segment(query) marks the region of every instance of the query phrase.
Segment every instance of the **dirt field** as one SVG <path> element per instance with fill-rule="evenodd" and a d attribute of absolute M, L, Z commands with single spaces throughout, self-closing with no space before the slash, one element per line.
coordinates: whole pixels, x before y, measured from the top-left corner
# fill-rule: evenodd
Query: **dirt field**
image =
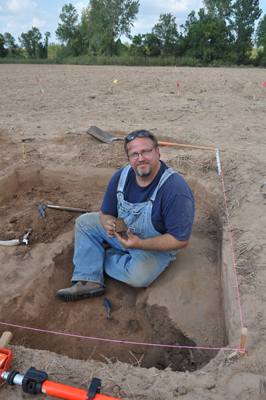
<path fill-rule="evenodd" d="M 164 68 L 77 66 L 0 65 L 0 110 L 0 213 L 1 241 L 22 238 L 29 231 L 29 244 L 9 247 L 0 245 L 1 274 L 0 293 L 1 308 L 0 334 L 9 329 L 13 335 L 10 345 L 14 358 L 9 370 L 18 370 L 23 376 L 31 366 L 47 372 L 51 380 L 86 390 L 94 376 L 102 380 L 102 394 L 122 399 L 173 399 L 181 395 L 183 400 L 210 399 L 266 399 L 265 368 L 265 314 L 266 198 L 259 190 L 266 180 L 265 167 L 266 88 L 261 89 L 266 77 L 263 69 Z M 169 146 L 160 146 L 161 159 L 187 179 L 195 197 L 196 217 L 189 246 L 178 253 L 177 258 L 148 289 L 133 289 L 106 276 L 106 296 L 110 302 L 117 325 L 106 318 L 107 311 L 102 297 L 71 304 L 60 302 L 55 295 L 58 289 L 69 286 L 73 268 L 74 224 L 78 214 L 44 207 L 45 219 L 37 207 L 46 204 L 83 208 L 91 212 L 99 211 L 106 185 L 114 172 L 127 164 L 121 140 L 103 143 L 85 133 L 93 124 L 116 137 L 124 137 L 133 130 L 142 128 L 150 130 L 162 141 L 224 149 L 220 153 L 222 175 L 218 174 L 215 151 Z M 0 387 L 1 397 L 10 400 L 32 398 L 23 392 L 20 386 L 12 387 L 5 384 Z M 233 350 L 239 347 L 242 325 L 248 329 L 246 354 L 240 359 Z M 53 399 L 50 395 L 36 395 L 36 399 Z M 22 143 L 26 146 L 27 157 L 23 158 Z M 115 78 L 117 82 L 108 90 Z M 232 350 L 217 350 L 226 347 Z"/>

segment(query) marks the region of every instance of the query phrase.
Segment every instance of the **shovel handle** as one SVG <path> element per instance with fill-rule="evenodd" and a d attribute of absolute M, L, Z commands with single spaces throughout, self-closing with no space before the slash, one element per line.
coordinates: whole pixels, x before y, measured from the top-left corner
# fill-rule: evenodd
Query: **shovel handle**
<path fill-rule="evenodd" d="M 164 145 L 180 147 L 191 148 L 197 149 L 210 150 L 214 150 L 214 151 L 217 149 L 213 148 L 198 146 L 188 145 L 175 143 L 167 142 L 162 142 L 158 141 L 159 146 L 160 145 Z M 219 151 L 224 152 L 226 151 L 223 149 L 218 149 Z"/>
<path fill-rule="evenodd" d="M 84 212 L 89 212 L 89 210 L 85 209 L 69 207 L 62 206 L 50 205 L 46 205 L 47 208 L 62 210 L 66 211 L 79 212 L 83 213 Z"/>

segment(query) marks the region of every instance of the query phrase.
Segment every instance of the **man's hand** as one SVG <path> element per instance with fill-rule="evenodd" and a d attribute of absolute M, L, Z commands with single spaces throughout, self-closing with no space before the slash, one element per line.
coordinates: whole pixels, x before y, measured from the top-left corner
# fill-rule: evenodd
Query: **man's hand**
<path fill-rule="evenodd" d="M 107 235 L 109 238 L 113 238 L 115 237 L 115 233 L 116 225 L 115 220 L 110 219 L 108 220 L 107 220 L 106 224 L 105 229 L 107 233 Z"/>
<path fill-rule="evenodd" d="M 99 216 L 102 227 L 105 229 L 109 238 L 114 238 L 115 236 L 114 234 L 116 226 L 116 221 L 115 223 L 116 218 L 114 216 L 110 215 L 106 215 L 101 212 L 100 212 Z"/>
<path fill-rule="evenodd" d="M 126 232 L 127 236 L 128 237 L 125 236 L 123 232 L 114 232 L 114 235 L 118 240 L 121 245 L 126 248 L 133 249 L 141 249 L 142 244 L 143 240 L 139 238 L 139 237 L 135 235 L 128 229 Z"/>

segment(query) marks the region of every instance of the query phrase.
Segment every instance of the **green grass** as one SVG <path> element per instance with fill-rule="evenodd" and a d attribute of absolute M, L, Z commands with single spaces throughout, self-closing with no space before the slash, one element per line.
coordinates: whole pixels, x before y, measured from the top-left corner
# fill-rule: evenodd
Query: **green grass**
<path fill-rule="evenodd" d="M 210 63 L 206 64 L 199 60 L 189 56 L 177 57 L 172 56 L 166 57 L 155 57 L 133 56 L 128 55 L 114 56 L 100 56 L 86 55 L 75 57 L 58 57 L 43 59 L 34 59 L 22 57 L 12 57 L 0 58 L 0 63 L 3 64 L 9 63 L 38 64 L 53 64 L 76 65 L 106 65 L 129 66 L 173 66 L 180 67 L 184 66 L 195 67 L 232 67 L 237 66 L 237 61 L 233 53 L 228 61 L 220 60 L 214 60 Z M 250 67 L 255 61 L 259 50 L 254 48 L 249 62 L 246 66 L 241 64 L 241 67 Z"/>

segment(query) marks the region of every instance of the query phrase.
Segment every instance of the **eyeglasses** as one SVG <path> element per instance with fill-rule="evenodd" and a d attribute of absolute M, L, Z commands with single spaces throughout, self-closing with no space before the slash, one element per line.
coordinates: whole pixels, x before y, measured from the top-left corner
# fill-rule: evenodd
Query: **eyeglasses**
<path fill-rule="evenodd" d="M 144 130 L 140 130 L 131 133 L 125 138 L 125 142 L 127 143 L 133 140 L 136 136 L 140 138 L 147 138 L 145 137 L 155 138 L 153 134 L 151 132 Z"/>
<path fill-rule="evenodd" d="M 136 160 L 140 155 L 144 157 L 150 156 L 148 155 L 152 152 L 153 148 L 149 150 L 145 150 L 139 153 L 135 153 L 128 155 L 128 159 L 129 158 L 132 160 Z"/>

